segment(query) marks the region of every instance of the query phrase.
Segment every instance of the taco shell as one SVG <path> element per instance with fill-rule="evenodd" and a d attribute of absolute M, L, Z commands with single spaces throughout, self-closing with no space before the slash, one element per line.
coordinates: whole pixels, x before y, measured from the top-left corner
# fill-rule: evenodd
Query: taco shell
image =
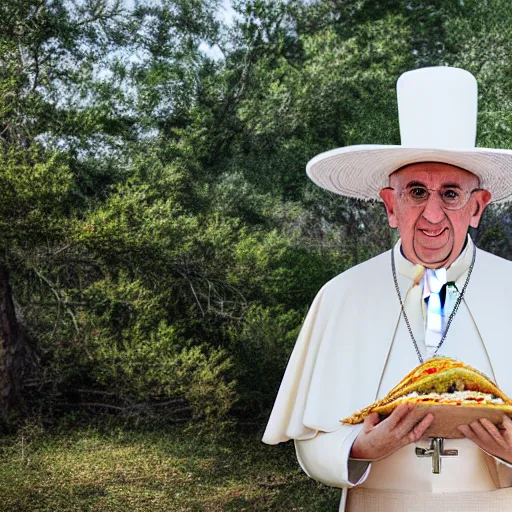
<path fill-rule="evenodd" d="M 448 358 L 436 357 L 413 369 L 382 399 L 356 412 L 351 416 L 340 421 L 349 424 L 361 423 L 371 412 L 377 412 L 384 419 L 401 403 L 414 403 L 415 407 L 412 413 L 418 422 L 429 413 L 434 414 L 434 421 L 425 433 L 428 437 L 461 438 L 465 437 L 456 429 L 460 425 L 469 424 L 481 418 L 486 418 L 496 425 L 500 426 L 504 414 L 512 415 L 512 401 L 484 374 L 464 363 Z"/>

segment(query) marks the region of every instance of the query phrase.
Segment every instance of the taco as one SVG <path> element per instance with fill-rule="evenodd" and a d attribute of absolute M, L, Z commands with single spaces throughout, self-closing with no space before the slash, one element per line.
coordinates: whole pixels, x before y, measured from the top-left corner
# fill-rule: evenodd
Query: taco
<path fill-rule="evenodd" d="M 512 401 L 483 373 L 462 362 L 443 357 L 435 357 L 416 367 L 410 372 L 382 399 L 344 419 L 340 422 L 347 424 L 359 424 L 372 412 L 376 412 L 383 417 L 387 416 L 399 405 L 403 403 L 416 403 L 419 409 L 418 418 L 430 412 L 441 415 L 441 419 L 437 422 L 437 426 L 444 425 L 441 430 L 446 431 L 449 426 L 450 434 L 460 437 L 456 431 L 456 424 L 465 424 L 481 417 L 489 417 L 495 424 L 502 420 L 503 413 L 512 414 Z M 436 420 L 432 426 L 436 431 Z"/>

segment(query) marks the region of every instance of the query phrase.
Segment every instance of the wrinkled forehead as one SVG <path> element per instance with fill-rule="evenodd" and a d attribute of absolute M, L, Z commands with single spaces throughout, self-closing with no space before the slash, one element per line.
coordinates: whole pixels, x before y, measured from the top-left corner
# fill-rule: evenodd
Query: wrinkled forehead
<path fill-rule="evenodd" d="M 412 183 L 417 184 L 422 184 L 429 188 L 436 188 L 453 185 L 463 188 L 475 188 L 479 187 L 479 178 L 474 174 L 466 170 L 456 166 L 444 163 L 434 162 L 422 162 L 404 166 L 391 174 L 389 177 L 389 185 L 394 188 L 399 187 L 406 187 Z"/>

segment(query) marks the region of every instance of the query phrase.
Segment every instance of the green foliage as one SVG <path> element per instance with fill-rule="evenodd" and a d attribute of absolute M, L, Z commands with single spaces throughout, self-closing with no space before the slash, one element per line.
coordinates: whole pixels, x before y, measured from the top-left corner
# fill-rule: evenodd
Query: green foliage
<path fill-rule="evenodd" d="M 264 420 L 268 410 L 272 405 L 282 377 L 282 371 L 288 359 L 298 334 L 303 315 L 295 310 L 286 310 L 282 307 L 266 308 L 259 306 L 252 306 L 242 320 L 229 326 L 230 344 L 230 351 L 233 355 L 234 365 L 238 372 L 239 390 L 242 397 L 239 406 L 246 416 Z"/>
<path fill-rule="evenodd" d="M 359 202 L 331 195 L 309 183 L 304 172 L 305 163 L 318 152 L 347 144 L 399 143 L 394 81 L 403 71 L 425 65 L 448 64 L 466 67 L 477 75 L 481 90 L 480 143 L 494 147 L 510 147 L 510 64 L 500 56 L 510 54 L 512 10 L 507 2 L 447 1 L 291 1 L 243 0 L 234 4 L 237 16 L 229 27 L 215 14 L 220 2 L 188 0 L 125 3 L 96 0 L 76 3 L 65 0 L 6 1 L 0 5 L 0 16 L 6 22 L 0 33 L 0 253 L 9 270 L 18 318 L 29 341 L 32 365 L 25 379 L 26 409 L 48 417 L 109 411 L 137 421 L 180 422 L 215 430 L 240 419 L 247 423 L 264 423 L 305 312 L 318 289 L 336 274 L 389 248 L 395 239 L 386 222 L 382 205 Z M 506 206 L 489 211 L 476 235 L 478 243 L 506 257 L 512 257 L 511 210 Z M 223 58 L 215 59 L 203 50 L 205 44 L 219 49 Z"/>
<path fill-rule="evenodd" d="M 20 241 L 26 249 L 45 242 L 50 238 L 60 237 L 65 230 L 67 222 L 65 216 L 67 199 L 72 183 L 72 176 L 69 170 L 67 155 L 60 153 L 47 153 L 40 146 L 35 145 L 30 148 L 22 148 L 15 146 L 8 146 L 5 151 L 0 152 L 0 188 L 2 192 L 0 196 L 0 230 L 3 248 Z"/>

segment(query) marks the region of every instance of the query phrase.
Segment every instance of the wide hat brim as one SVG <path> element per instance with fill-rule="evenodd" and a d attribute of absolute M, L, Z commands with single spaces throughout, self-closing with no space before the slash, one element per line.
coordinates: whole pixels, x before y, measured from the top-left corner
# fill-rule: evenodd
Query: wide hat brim
<path fill-rule="evenodd" d="M 389 177 L 392 173 L 409 164 L 424 162 L 439 162 L 457 166 L 478 176 L 480 180 L 480 187 L 491 192 L 493 203 L 512 201 L 512 150 L 481 148 L 457 149 L 415 148 L 393 145 L 358 145 L 339 148 L 319 154 L 309 161 L 306 168 L 307 173 L 314 183 L 323 188 L 341 195 L 366 200 L 380 200 L 379 191 L 389 185 Z"/>

